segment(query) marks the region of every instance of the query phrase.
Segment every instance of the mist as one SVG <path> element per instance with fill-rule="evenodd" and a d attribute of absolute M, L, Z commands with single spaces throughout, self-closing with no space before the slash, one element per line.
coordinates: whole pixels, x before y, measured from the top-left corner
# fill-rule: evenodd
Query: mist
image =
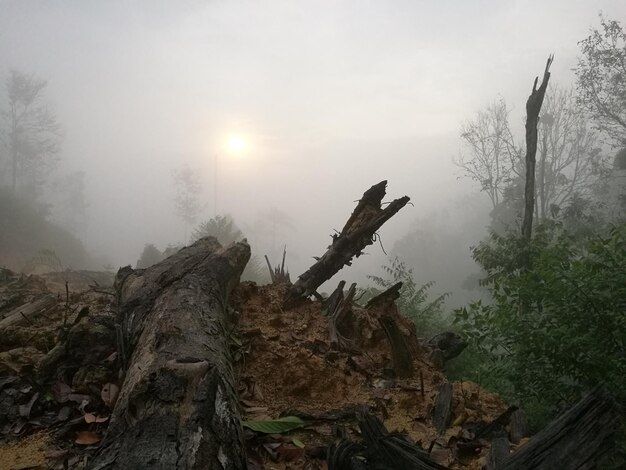
<path fill-rule="evenodd" d="M 512 105 L 510 122 L 522 136 L 524 105 L 535 76 L 542 72 L 548 54 L 554 53 L 553 80 L 565 86 L 573 85 L 579 42 L 597 22 L 599 12 L 616 19 L 626 17 L 624 1 L 427 2 L 321 1 L 312 2 L 190 1 L 169 2 L 23 1 L 1 0 L 0 5 L 0 73 L 4 79 L 12 69 L 46 80 L 44 101 L 62 127 L 58 164 L 41 187 L 53 219 L 81 240 L 92 259 L 86 266 L 64 261 L 65 267 L 98 269 L 136 264 L 144 245 L 150 242 L 161 250 L 190 242 L 175 209 L 176 190 L 171 173 L 187 166 L 195 172 L 201 185 L 196 225 L 219 214 L 229 214 L 252 245 L 253 252 L 277 263 L 285 245 L 292 278 L 306 269 L 325 249 L 334 230 L 340 230 L 363 192 L 383 179 L 388 180 L 388 199 L 409 195 L 412 203 L 382 228 L 378 242 L 338 277 L 365 282 L 367 274 L 377 274 L 390 255 L 404 257 L 420 282 L 435 281 L 436 292 L 456 292 L 458 302 L 467 300 L 461 285 L 475 268 L 469 250 L 488 232 L 490 205 L 480 187 L 465 177 L 453 160 L 461 152 L 460 124 L 500 96 Z M 84 173 L 85 215 L 73 223 L 51 183 L 76 172 Z M 234 135 L 246 142 L 242 152 L 232 152 L 227 143 Z M 409 234 L 421 233 L 421 242 L 411 244 Z"/>

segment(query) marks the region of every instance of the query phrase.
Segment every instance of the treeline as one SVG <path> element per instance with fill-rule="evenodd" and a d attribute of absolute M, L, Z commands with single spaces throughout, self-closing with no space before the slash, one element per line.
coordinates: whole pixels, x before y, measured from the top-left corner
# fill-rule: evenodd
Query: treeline
<path fill-rule="evenodd" d="M 33 75 L 29 75 L 15 70 L 10 70 L 6 78 L 4 93 L 0 94 L 0 264 L 17 270 L 29 270 L 37 268 L 38 260 L 43 260 L 52 255 L 57 260 L 55 268 L 79 268 L 94 267 L 94 263 L 76 234 L 84 227 L 86 209 L 84 172 L 65 174 L 55 173 L 61 156 L 62 128 L 45 100 L 46 82 Z M 51 222 L 51 212 L 59 214 L 63 224 Z M 42 266 L 44 270 L 52 266 Z"/>

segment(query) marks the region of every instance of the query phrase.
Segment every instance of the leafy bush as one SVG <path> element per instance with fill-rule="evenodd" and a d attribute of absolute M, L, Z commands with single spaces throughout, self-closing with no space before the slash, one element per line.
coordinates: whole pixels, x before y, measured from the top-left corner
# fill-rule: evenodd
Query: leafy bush
<path fill-rule="evenodd" d="M 495 389 L 508 399 L 520 402 L 535 425 L 542 425 L 564 406 L 571 404 L 585 391 L 599 383 L 604 383 L 622 404 L 626 402 L 626 266 L 626 223 L 600 234 L 576 238 L 555 222 L 538 226 L 536 234 L 529 248 L 517 235 L 491 235 L 490 239 L 473 249 L 473 257 L 487 273 L 483 282 L 490 290 L 493 300 L 490 304 L 476 302 L 455 312 L 455 322 L 467 336 L 470 347 L 464 363 L 457 365 L 456 373 Z M 530 250 L 531 269 L 521 269 L 526 250 Z M 476 361 L 471 366 L 467 360 Z"/>
<path fill-rule="evenodd" d="M 192 233 L 192 242 L 204 237 L 209 236 L 214 236 L 221 245 L 225 246 L 243 239 L 244 235 L 230 215 L 218 215 L 200 224 Z M 253 254 L 246 266 L 241 276 L 242 280 L 251 281 L 261 284 L 269 282 L 269 276 L 264 266 L 259 257 Z"/>

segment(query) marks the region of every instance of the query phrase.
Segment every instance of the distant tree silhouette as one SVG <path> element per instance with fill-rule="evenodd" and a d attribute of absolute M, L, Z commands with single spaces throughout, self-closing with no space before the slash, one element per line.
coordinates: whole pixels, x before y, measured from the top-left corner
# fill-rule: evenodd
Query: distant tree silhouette
<path fill-rule="evenodd" d="M 223 245 L 227 245 L 233 242 L 238 241 L 244 238 L 243 234 L 229 214 L 218 215 L 200 224 L 197 228 L 193 230 L 191 237 L 192 241 L 195 241 L 203 237 L 210 236 L 214 236 Z"/>
<path fill-rule="evenodd" d="M 188 229 L 190 225 L 194 224 L 202 208 L 199 199 L 201 188 L 199 178 L 195 171 L 187 166 L 173 172 L 173 178 L 176 191 L 175 204 L 176 215 L 184 222 L 184 243 L 188 242 Z"/>
<path fill-rule="evenodd" d="M 598 129 L 607 135 L 617 147 L 626 147 L 626 34 L 620 22 L 600 17 L 600 28 L 591 29 L 591 34 L 579 43 L 582 53 L 575 71 L 577 78 L 577 89 L 579 102 L 591 116 Z"/>
<path fill-rule="evenodd" d="M 161 261 L 164 257 L 162 253 L 152 244 L 146 244 L 138 261 L 137 260 L 136 269 L 144 269 L 149 267 Z"/>
<path fill-rule="evenodd" d="M 43 101 L 46 82 L 33 76 L 11 69 L 6 83 L 7 99 L 6 107 L 0 111 L 1 124 L 0 129 L 0 141 L 7 152 L 2 152 L 6 157 L 3 163 L 8 170 L 2 172 L 10 176 L 9 184 L 14 194 L 19 188 L 35 199 L 38 194 L 38 190 L 50 169 L 54 167 L 60 147 L 60 127 L 55 116 Z"/>

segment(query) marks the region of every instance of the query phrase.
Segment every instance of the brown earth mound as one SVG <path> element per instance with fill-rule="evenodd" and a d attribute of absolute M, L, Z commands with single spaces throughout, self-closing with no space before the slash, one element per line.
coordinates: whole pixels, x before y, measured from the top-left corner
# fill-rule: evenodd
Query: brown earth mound
<path fill-rule="evenodd" d="M 394 376 L 392 354 L 388 340 L 373 313 L 354 307 L 353 327 L 359 329 L 361 341 L 346 349 L 329 341 L 329 321 L 319 302 L 306 302 L 291 311 L 282 309 L 286 286 L 277 285 L 259 286 L 245 282 L 236 289 L 232 302 L 237 326 L 230 334 L 237 373 L 240 401 L 246 420 L 273 419 L 282 416 L 298 416 L 306 422 L 305 427 L 282 435 L 260 435 L 249 432 L 249 468 L 326 468 L 325 449 L 341 434 L 358 438 L 357 415 L 366 407 L 381 419 L 388 430 L 405 433 L 411 441 L 430 451 L 433 459 L 451 468 L 479 468 L 484 464 L 488 447 L 487 442 L 474 443 L 474 451 L 460 454 L 457 442 L 472 442 L 470 422 L 491 422 L 505 410 L 505 405 L 499 397 L 467 382 L 453 384 L 451 425 L 440 435 L 431 424 L 438 388 L 448 380 L 431 358 L 428 348 L 422 345 L 423 355 L 414 360 L 412 378 L 399 378 Z M 35 468 L 86 468 L 88 459 L 103 438 L 118 391 L 121 365 L 117 355 L 114 296 L 102 282 L 97 287 L 82 275 L 22 276 L 3 269 L 0 279 L 0 324 L 12 315 L 14 320 L 0 329 L 0 469 Z"/>

